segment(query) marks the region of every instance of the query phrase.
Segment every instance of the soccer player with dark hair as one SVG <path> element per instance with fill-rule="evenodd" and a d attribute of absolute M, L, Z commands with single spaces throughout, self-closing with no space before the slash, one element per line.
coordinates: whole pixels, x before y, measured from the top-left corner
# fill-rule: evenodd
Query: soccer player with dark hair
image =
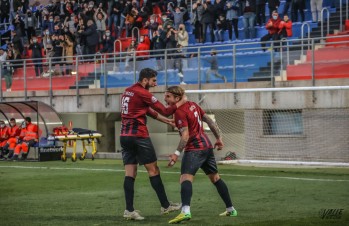
<path fill-rule="evenodd" d="M 171 120 L 165 117 L 173 114 L 177 108 L 184 102 L 182 101 L 167 108 L 160 102 L 149 92 L 149 88 L 157 86 L 157 72 L 149 68 L 145 68 L 140 71 L 138 82 L 125 90 L 122 96 L 121 109 L 121 118 L 122 116 L 120 141 L 122 149 L 122 154 L 125 171 L 124 188 L 126 203 L 126 209 L 123 216 L 125 219 L 140 220 L 145 219 L 139 213 L 139 211 L 135 210 L 133 205 L 134 197 L 134 184 L 137 172 L 137 164 L 144 165 L 148 173 L 151 184 L 156 193 L 161 204 L 161 214 L 166 214 L 172 211 L 179 210 L 181 206 L 180 204 L 170 203 L 167 198 L 163 183 L 160 176 L 160 171 L 157 165 L 157 157 L 146 126 L 146 115 L 150 116 L 162 122 L 171 124 Z"/>
<path fill-rule="evenodd" d="M 220 214 L 219 216 L 237 216 L 237 211 L 234 209 L 227 186 L 219 175 L 213 151 L 217 146 L 217 150 L 222 150 L 223 145 L 220 128 L 195 102 L 187 101 L 177 109 L 174 116 L 176 126 L 179 130 L 181 138 L 176 151 L 170 155 L 170 159 L 169 166 L 173 166 L 176 162 L 182 151 L 184 150 L 184 154 L 182 160 L 180 181 L 181 185 L 182 212 L 175 218 L 169 221 L 170 224 L 177 223 L 191 219 L 190 204 L 192 193 L 192 182 L 197 171 L 201 168 L 215 186 L 219 194 L 226 206 L 226 211 Z M 182 100 L 182 98 L 185 93 L 184 89 L 178 86 L 173 86 L 168 88 L 165 94 L 165 102 L 171 106 Z M 206 122 L 214 135 L 216 139 L 214 149 L 208 137 L 204 132 L 203 126 L 203 122 Z"/>

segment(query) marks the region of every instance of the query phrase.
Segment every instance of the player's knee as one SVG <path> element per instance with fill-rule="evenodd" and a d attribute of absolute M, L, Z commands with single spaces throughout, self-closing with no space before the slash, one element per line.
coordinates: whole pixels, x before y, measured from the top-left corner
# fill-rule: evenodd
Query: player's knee
<path fill-rule="evenodd" d="M 213 184 L 217 182 L 220 178 L 219 174 L 217 173 L 213 173 L 215 174 L 209 174 L 208 176 L 210 180 Z"/>

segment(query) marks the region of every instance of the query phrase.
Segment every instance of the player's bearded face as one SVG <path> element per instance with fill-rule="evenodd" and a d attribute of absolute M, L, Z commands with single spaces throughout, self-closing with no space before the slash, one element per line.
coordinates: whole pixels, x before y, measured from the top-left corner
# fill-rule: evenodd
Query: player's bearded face
<path fill-rule="evenodd" d="M 156 77 L 155 77 L 148 79 L 148 80 L 145 85 L 145 88 L 148 89 L 151 87 L 155 87 L 157 85 L 157 81 Z"/>

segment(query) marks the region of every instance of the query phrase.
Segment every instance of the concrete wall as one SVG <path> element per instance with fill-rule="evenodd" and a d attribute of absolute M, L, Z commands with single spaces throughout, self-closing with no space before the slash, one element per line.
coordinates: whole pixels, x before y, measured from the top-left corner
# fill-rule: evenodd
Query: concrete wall
<path fill-rule="evenodd" d="M 217 121 L 222 128 L 223 136 L 226 146 L 225 151 L 217 153 L 218 158 L 224 157 L 226 151 L 236 151 L 241 158 L 254 159 L 289 159 L 296 160 L 305 159 L 318 160 L 320 155 L 323 160 L 335 161 L 342 160 L 349 161 L 348 152 L 349 142 L 345 135 L 349 134 L 348 127 L 349 117 L 348 113 L 349 105 L 349 90 L 338 90 L 336 91 L 328 91 L 270 92 L 263 92 L 230 94 L 220 94 L 216 93 L 203 95 L 192 94 L 188 95 L 190 100 L 198 101 L 203 100 L 202 107 L 209 113 L 214 113 Z M 107 102 L 105 98 L 105 89 L 85 89 L 79 91 L 79 105 L 76 90 L 56 91 L 52 92 L 54 97 L 51 101 L 47 91 L 31 91 L 27 93 L 29 99 L 42 101 L 48 104 L 52 103 L 56 111 L 60 113 L 65 124 L 73 120 L 73 126 L 99 130 L 104 136 L 97 148 L 102 152 L 114 152 L 121 150 L 118 138 L 120 127 L 120 95 L 124 89 L 108 89 Z M 263 135 L 263 109 L 303 109 L 304 135 L 289 137 L 275 137 Z M 177 133 L 165 125 L 159 123 L 153 119 L 149 119 L 149 129 L 155 147 L 159 155 L 164 155 L 172 152 L 176 149 L 179 138 Z M 23 101 L 24 92 L 6 92 L 3 97 L 3 101 Z M 332 86 L 349 84 L 347 79 L 317 81 L 317 85 L 328 85 Z M 276 85 L 279 87 L 289 87 L 310 86 L 310 80 L 300 82 L 285 82 Z M 261 82 L 259 83 L 239 83 L 237 88 L 266 87 L 271 84 Z M 216 84 L 204 85 L 202 89 L 232 88 L 231 84 L 222 85 Z M 163 100 L 164 87 L 156 87 L 152 91 L 159 100 Z M 188 85 L 185 89 L 199 89 L 194 85 Z"/>

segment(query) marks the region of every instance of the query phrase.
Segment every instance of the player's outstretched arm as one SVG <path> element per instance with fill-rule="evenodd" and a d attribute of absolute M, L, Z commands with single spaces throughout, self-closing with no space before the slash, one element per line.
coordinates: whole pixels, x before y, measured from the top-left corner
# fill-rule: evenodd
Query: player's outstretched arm
<path fill-rule="evenodd" d="M 222 140 L 221 133 L 221 132 L 216 122 L 215 122 L 206 114 L 204 114 L 202 120 L 207 123 L 210 129 L 214 135 L 216 139 L 215 146 L 214 144 L 215 149 L 217 146 L 217 150 L 222 150 L 224 145 Z"/>
<path fill-rule="evenodd" d="M 184 149 L 189 139 L 189 132 L 188 127 L 184 127 L 180 129 L 181 134 L 181 138 L 177 147 L 177 149 L 174 153 L 169 156 L 170 160 L 168 164 L 169 167 L 173 166 L 177 161 L 181 153 Z"/>

